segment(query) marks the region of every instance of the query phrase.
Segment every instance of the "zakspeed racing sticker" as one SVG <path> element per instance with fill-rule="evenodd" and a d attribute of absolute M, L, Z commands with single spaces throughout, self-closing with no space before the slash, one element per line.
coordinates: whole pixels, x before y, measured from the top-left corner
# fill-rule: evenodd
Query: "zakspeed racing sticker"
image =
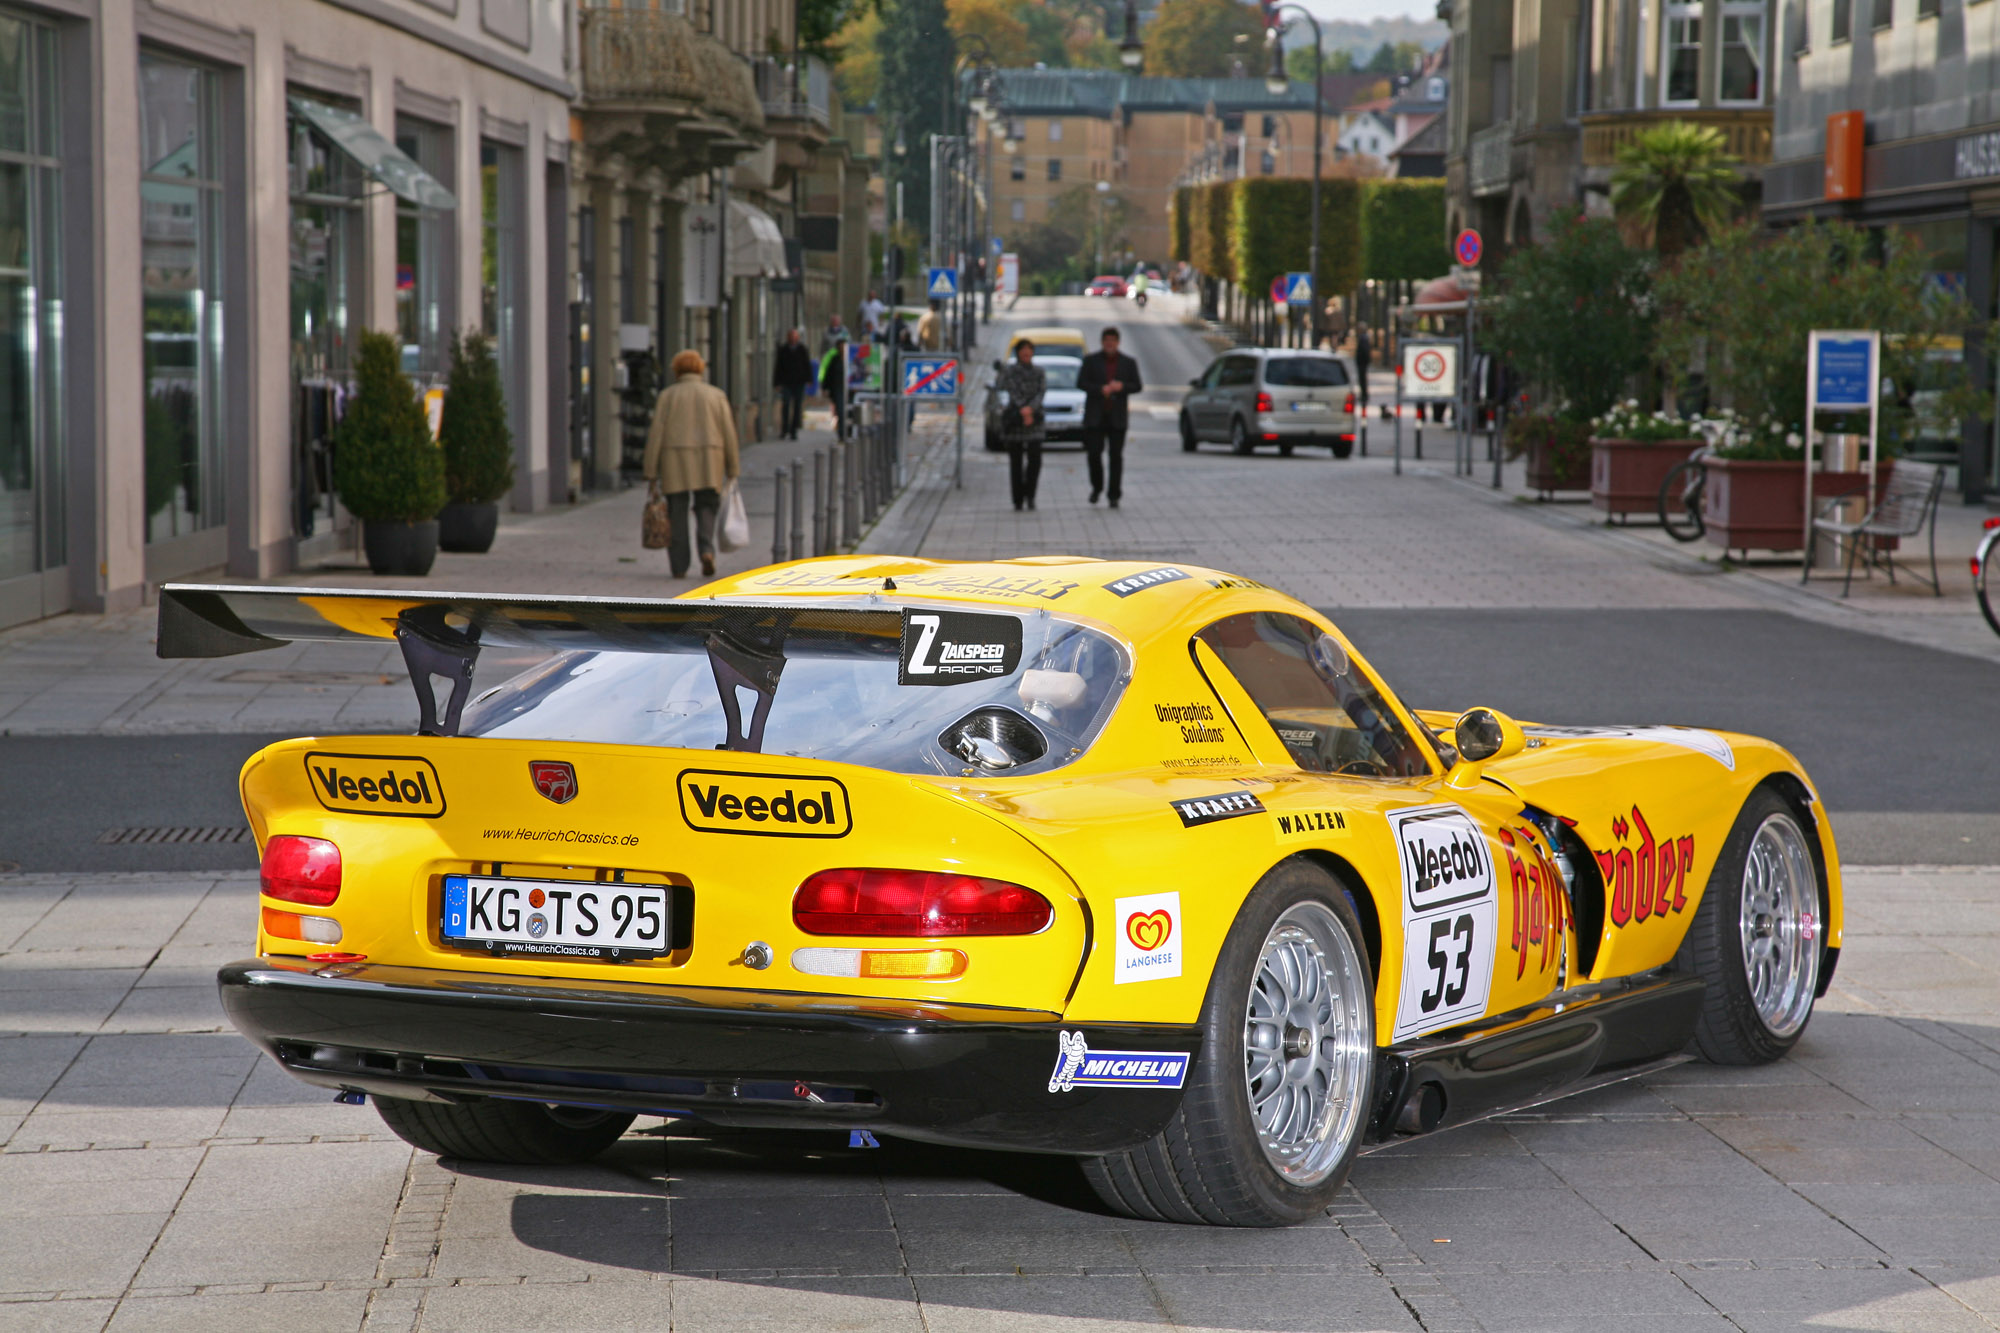
<path fill-rule="evenodd" d="M 1059 1054 L 1048 1085 L 1049 1093 L 1066 1092 L 1076 1088 L 1181 1089 L 1192 1057 L 1186 1052 L 1090 1051 L 1084 1033 L 1064 1031 L 1059 1032 Z"/>
<path fill-rule="evenodd" d="M 906 610 L 903 615 L 898 676 L 899 685 L 950 685 L 978 679 L 1010 675 L 1018 666 L 1022 650 L 1022 626 L 1016 616 L 967 612 Z"/>
<path fill-rule="evenodd" d="M 1114 983 L 1140 982 L 1182 975 L 1181 908 L 1178 891 L 1117 898 L 1114 903 L 1115 943 Z"/>
<path fill-rule="evenodd" d="M 1563 739 L 1634 739 L 1675 746 L 1706 755 L 1733 772 L 1735 767 L 1733 749 L 1721 736 L 1706 730 L 1675 726 L 1588 727 L 1537 725 L 1523 729 L 1527 736 Z"/>
<path fill-rule="evenodd" d="M 1389 823 L 1398 848 L 1402 889 L 1404 957 L 1394 1040 L 1400 1041 L 1476 1018 L 1486 1009 L 1497 941 L 1497 881 L 1490 849 L 1477 825 L 1465 811 L 1453 804 L 1401 809 L 1389 813 Z"/>

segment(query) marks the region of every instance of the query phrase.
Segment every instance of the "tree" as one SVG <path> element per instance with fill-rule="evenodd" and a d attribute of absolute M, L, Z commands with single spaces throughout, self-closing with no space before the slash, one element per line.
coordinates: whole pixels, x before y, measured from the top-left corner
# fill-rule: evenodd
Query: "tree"
<path fill-rule="evenodd" d="M 443 454 L 447 495 L 453 502 L 483 504 L 499 500 L 513 488 L 513 441 L 507 419 L 505 396 L 491 338 L 474 329 L 451 341 L 449 373 L 438 438 Z"/>
<path fill-rule="evenodd" d="M 1288 75 L 1293 81 L 1309 82 L 1315 75 L 1315 49 L 1311 43 L 1309 30 L 1301 28 L 1293 30 L 1301 34 L 1300 40 L 1294 42 L 1288 37 L 1285 59 L 1285 67 Z M 1353 72 L 1355 68 L 1352 53 L 1343 49 L 1327 50 L 1322 73 L 1341 74 Z"/>
<path fill-rule="evenodd" d="M 1523 247 L 1507 258 L 1493 294 L 1480 302 L 1486 344 L 1530 380 L 1553 415 L 1571 422 L 1586 422 L 1601 415 L 1620 397 L 1628 380 L 1648 367 L 1653 342 L 1652 256 L 1626 246 L 1613 222 L 1569 213 L 1556 215 L 1547 244 Z"/>
<path fill-rule="evenodd" d="M 875 97 L 883 129 L 888 191 L 892 199 L 897 181 L 904 184 L 903 214 L 919 235 L 928 233 L 930 220 L 930 141 L 934 136 L 950 132 L 948 108 L 957 49 L 950 32 L 945 0 L 878 0 L 882 21 L 875 40 L 881 66 Z M 898 160 L 892 149 L 900 134 L 906 154 Z"/>
<path fill-rule="evenodd" d="M 879 89 L 881 61 L 877 43 L 881 28 L 881 14 L 873 4 L 863 4 L 852 10 L 835 40 L 836 71 L 844 104 L 855 108 L 875 106 Z"/>
<path fill-rule="evenodd" d="M 1619 148 L 1611 185 L 1611 200 L 1617 216 L 1645 236 L 1664 262 L 1673 260 L 1728 220 L 1738 202 L 1735 159 L 1726 152 L 1724 137 L 1719 129 L 1673 120 L 1643 129 Z"/>
<path fill-rule="evenodd" d="M 860 0 L 798 0 L 799 45 L 805 51 L 829 60 L 837 60 L 839 55 L 838 36 L 854 15 Z"/>
<path fill-rule="evenodd" d="M 1232 0 L 1164 0 L 1146 34 L 1146 73 L 1167 77 L 1229 77 L 1233 61 L 1240 59 L 1260 73 L 1263 66 L 1252 58 L 1262 56 L 1263 27 L 1257 8 Z M 1239 33 L 1247 39 L 1242 45 L 1235 41 Z"/>
<path fill-rule="evenodd" d="M 1050 205 L 1049 220 L 1051 226 L 1078 238 L 1077 263 L 1080 267 L 1090 266 L 1101 260 L 1108 266 L 1114 266 L 1112 257 L 1128 247 L 1129 207 L 1127 201 L 1115 191 L 1099 192 L 1091 186 L 1079 184 L 1063 191 Z"/>
<path fill-rule="evenodd" d="M 365 522 L 421 522 L 434 518 L 446 500 L 442 454 L 432 438 L 425 411 L 401 365 L 400 345 L 386 333 L 367 329 L 360 334 L 355 363 L 356 389 L 332 435 L 336 490 L 346 509 Z"/>
<path fill-rule="evenodd" d="M 1452 263 L 1446 239 L 1445 185 L 1442 180 L 1373 180 L 1362 187 L 1361 217 L 1364 255 L 1361 274 L 1366 279 L 1420 281 L 1446 274 Z"/>
<path fill-rule="evenodd" d="M 994 65 L 1005 68 L 1029 67 L 1037 60 L 1046 60 L 1025 17 L 1028 12 L 1042 10 L 1041 5 L 1023 5 L 1014 0 L 948 0 L 949 26 L 954 41 L 962 47 L 973 34 L 984 40 L 992 54 Z"/>
<path fill-rule="evenodd" d="M 1413 71 L 1421 66 L 1425 50 L 1419 42 L 1384 42 L 1362 68 L 1367 72 L 1391 75 Z"/>

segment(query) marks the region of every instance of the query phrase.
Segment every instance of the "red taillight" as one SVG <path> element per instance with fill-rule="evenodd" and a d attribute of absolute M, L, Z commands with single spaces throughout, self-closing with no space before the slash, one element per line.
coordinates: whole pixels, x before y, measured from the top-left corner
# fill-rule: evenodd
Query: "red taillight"
<path fill-rule="evenodd" d="M 1345 396 L 1343 411 L 1348 414 L 1352 414 L 1355 410 L 1356 406 L 1356 399 L 1354 393 L 1350 392 Z"/>
<path fill-rule="evenodd" d="M 1996 515 L 1985 519 L 1982 525 L 1982 529 L 1991 529 L 1996 527 L 2000 527 L 2000 515 Z"/>
<path fill-rule="evenodd" d="M 957 874 L 891 869 L 844 868 L 818 872 L 807 878 L 794 895 L 793 919 L 801 930 L 814 935 L 879 936 L 964 936 L 1033 934 L 1048 925 L 1054 913 L 1049 901 L 1031 889 L 1008 882 Z"/>
<path fill-rule="evenodd" d="M 1260 391 L 1255 399 L 1255 411 L 1261 414 L 1275 412 L 1274 401 L 1269 393 Z"/>
<path fill-rule="evenodd" d="M 265 895 L 281 900 L 315 906 L 326 906 L 334 902 L 340 893 L 342 872 L 340 851 L 336 845 L 324 839 L 289 835 L 274 835 L 267 842 L 261 865 L 261 888 Z"/>

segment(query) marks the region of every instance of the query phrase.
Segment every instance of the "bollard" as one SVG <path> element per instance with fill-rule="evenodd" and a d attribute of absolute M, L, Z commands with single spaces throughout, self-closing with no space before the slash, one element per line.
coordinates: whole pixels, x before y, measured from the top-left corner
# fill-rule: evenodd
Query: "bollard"
<path fill-rule="evenodd" d="M 795 460 L 791 465 L 790 551 L 792 560 L 804 558 L 803 501 L 803 463 Z"/>
<path fill-rule="evenodd" d="M 855 450 L 851 440 L 840 444 L 842 483 L 843 526 L 847 544 L 851 546 L 858 544 L 860 533 L 857 484 L 854 474 Z"/>
<path fill-rule="evenodd" d="M 778 469 L 774 476 L 775 487 L 773 519 L 772 563 L 782 563 L 788 558 L 784 535 L 783 520 L 785 509 L 786 478 L 783 469 Z"/>
<path fill-rule="evenodd" d="M 824 457 L 826 484 L 821 496 L 821 524 L 824 535 L 823 554 L 831 554 L 838 548 L 837 525 L 834 500 L 836 484 L 836 459 L 829 450 Z"/>
<path fill-rule="evenodd" d="M 837 443 L 828 450 L 827 522 L 829 553 L 837 553 L 843 550 L 845 545 L 841 510 L 839 500 L 841 451 Z"/>
<path fill-rule="evenodd" d="M 826 554 L 826 533 L 823 519 L 826 483 L 825 459 L 822 451 L 815 451 L 812 457 L 813 467 L 813 504 L 811 516 L 812 554 L 818 556 Z"/>

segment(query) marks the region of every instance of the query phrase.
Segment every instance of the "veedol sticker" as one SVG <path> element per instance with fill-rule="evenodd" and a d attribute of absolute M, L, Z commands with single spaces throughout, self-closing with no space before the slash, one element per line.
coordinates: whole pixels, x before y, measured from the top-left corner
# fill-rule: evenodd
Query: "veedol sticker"
<path fill-rule="evenodd" d="M 1052 1093 L 1088 1087 L 1178 1089 L 1183 1087 L 1191 1057 L 1187 1052 L 1091 1051 L 1082 1032 L 1059 1031 L 1059 1054 L 1047 1088 Z"/>
<path fill-rule="evenodd" d="M 1114 983 L 1140 982 L 1182 975 L 1182 918 L 1179 892 L 1173 891 L 1115 899 L 1113 916 L 1117 931 L 1114 959 Z"/>
<path fill-rule="evenodd" d="M 905 610 L 903 616 L 898 681 L 900 685 L 950 685 L 978 679 L 1011 675 L 1019 663 L 1022 650 L 1022 626 L 1015 616 L 964 612 Z"/>
<path fill-rule="evenodd" d="M 1523 728 L 1526 735 L 1553 738 L 1625 738 L 1678 746 L 1710 757 L 1730 771 L 1734 771 L 1734 749 L 1721 736 L 1706 730 L 1674 726 L 1595 727 L 1535 726 Z"/>
<path fill-rule="evenodd" d="M 1497 939 L 1497 884 L 1491 852 L 1478 826 L 1464 810 L 1451 804 L 1395 810 L 1388 817 L 1398 849 L 1403 897 L 1404 960 L 1394 1039 L 1399 1041 L 1476 1018 L 1486 1009 Z"/>

